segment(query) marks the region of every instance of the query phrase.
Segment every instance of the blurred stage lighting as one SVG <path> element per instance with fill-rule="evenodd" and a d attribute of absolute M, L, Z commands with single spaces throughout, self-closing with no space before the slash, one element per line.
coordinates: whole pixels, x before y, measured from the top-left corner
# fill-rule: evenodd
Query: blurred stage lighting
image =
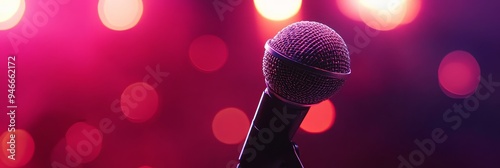
<path fill-rule="evenodd" d="M 112 30 L 120 31 L 127 30 L 136 26 L 140 19 L 143 13 L 143 4 L 142 0 L 99 0 L 98 7 L 98 11 L 100 19 L 105 26 Z"/>
<path fill-rule="evenodd" d="M 412 22 L 418 15 L 420 11 L 422 4 L 421 0 L 337 0 L 337 5 L 340 11 L 347 17 L 353 20 L 358 21 L 362 21 L 368 26 L 377 30 L 386 31 L 391 30 L 403 24 L 408 24 Z"/>
<path fill-rule="evenodd" d="M 357 21 L 361 21 L 361 19 L 359 16 L 359 8 L 358 10 L 360 0 L 337 0 L 337 6 L 342 13 L 343 14 L 347 17 L 353 20 Z"/>
<path fill-rule="evenodd" d="M 0 136 L 0 139 L 2 143 L 1 148 L 2 149 L 1 153 L 1 157 L 0 159 L 5 166 L 10 167 L 22 167 L 26 165 L 32 158 L 34 153 L 35 148 L 35 144 L 33 139 L 29 132 L 22 129 L 16 129 L 13 133 L 6 131 Z M 14 155 L 15 160 L 12 160 L 7 157 L 11 154 L 10 150 L 13 146 L 15 150 L 15 157 Z M 11 135 L 15 136 L 15 140 L 10 137 Z M 13 141 L 15 143 L 9 143 Z"/>
<path fill-rule="evenodd" d="M 152 86 L 147 83 L 143 82 L 138 82 L 130 85 L 124 90 L 121 96 L 120 106 L 124 114 L 130 121 L 138 123 L 144 122 L 149 120 L 157 113 L 158 109 L 158 94 Z"/>
<path fill-rule="evenodd" d="M 333 124 L 334 123 L 336 114 L 335 109 L 333 104 L 330 100 L 326 100 L 318 104 L 312 106 L 303 121 L 300 126 L 301 129 L 309 133 L 322 133 L 330 129 Z"/>
<path fill-rule="evenodd" d="M 402 23 L 404 19 L 407 12 L 408 5 L 407 0 L 360 0 L 359 11 L 360 16 L 364 23 L 370 27 L 377 30 L 386 31 L 394 29 Z"/>
<path fill-rule="evenodd" d="M 474 57 L 470 53 L 463 51 L 458 50 L 450 53 L 445 56 L 441 62 L 439 66 L 438 73 L 439 83 L 441 88 L 446 95 L 452 98 L 465 98 L 473 94 L 478 86 L 480 81 L 480 68 L 478 63 Z"/>
<path fill-rule="evenodd" d="M 298 13 L 300 9 L 302 4 L 302 0 L 254 0 L 254 4 L 257 10 L 261 15 L 267 19 L 275 21 L 280 21 L 285 20 L 290 18 Z"/>
<path fill-rule="evenodd" d="M 408 24 L 414 21 L 420 12 L 420 11 L 422 4 L 421 0 L 407 0 L 408 5 L 407 8 L 407 12 L 403 21 L 402 20 L 402 24 Z"/>
<path fill-rule="evenodd" d="M 67 152 L 73 155 L 77 155 L 81 157 L 80 161 L 77 161 L 79 164 L 88 163 L 95 160 L 101 152 L 102 148 L 103 134 L 100 130 L 93 126 L 84 122 L 77 122 L 72 125 L 67 131 L 65 137 L 67 146 L 65 148 Z"/>
<path fill-rule="evenodd" d="M 0 0 L 0 30 L 7 30 L 17 25 L 21 19 L 25 11 L 25 0 Z"/>
<path fill-rule="evenodd" d="M 237 144 L 241 142 L 246 138 L 247 132 L 250 127 L 250 122 L 246 114 L 242 110 L 235 108 L 229 107 L 231 108 L 226 108 L 218 112 L 215 116 L 212 123 L 212 129 L 213 133 L 217 140 L 225 144 Z"/>
<path fill-rule="evenodd" d="M 228 49 L 226 44 L 223 40 L 218 37 L 214 35 L 204 35 L 199 37 L 192 41 L 189 48 L 189 57 L 193 65 L 198 69 L 205 72 L 211 72 L 219 70 L 226 62 L 228 55 Z"/>

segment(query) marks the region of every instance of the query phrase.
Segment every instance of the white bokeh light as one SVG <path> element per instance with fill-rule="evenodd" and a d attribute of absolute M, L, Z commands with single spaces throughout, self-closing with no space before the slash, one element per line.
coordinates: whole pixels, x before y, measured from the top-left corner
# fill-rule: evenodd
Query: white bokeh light
<path fill-rule="evenodd" d="M 300 9 L 302 4 L 302 0 L 254 0 L 254 4 L 258 12 L 264 17 L 270 20 L 278 21 L 285 20 L 295 15 L 299 12 Z"/>
<path fill-rule="evenodd" d="M 359 0 L 359 13 L 361 18 L 365 24 L 372 28 L 383 31 L 386 31 L 394 29 L 400 25 L 403 21 L 405 17 L 407 12 L 408 6 L 407 0 Z"/>
<path fill-rule="evenodd" d="M 0 30 L 6 30 L 11 28 L 17 25 L 21 19 L 24 13 L 25 9 L 25 0 L 0 0 Z"/>
<path fill-rule="evenodd" d="M 99 16 L 103 24 L 110 29 L 120 31 L 127 30 L 134 27 L 139 21 L 142 16 L 143 12 L 143 4 L 142 0 L 100 0 L 98 4 L 98 8 Z"/>

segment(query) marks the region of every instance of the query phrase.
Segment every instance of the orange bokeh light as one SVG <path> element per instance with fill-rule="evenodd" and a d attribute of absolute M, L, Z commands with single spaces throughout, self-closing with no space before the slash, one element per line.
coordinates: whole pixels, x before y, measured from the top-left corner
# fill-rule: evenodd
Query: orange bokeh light
<path fill-rule="evenodd" d="M 312 106 L 300 126 L 300 128 L 307 132 L 312 133 L 320 133 L 324 132 L 330 128 L 333 124 L 334 123 L 336 114 L 334 105 L 333 104 L 330 100 L 326 100 L 318 104 Z"/>
<path fill-rule="evenodd" d="M 422 4 L 422 1 L 420 0 L 408 0 L 408 6 L 407 12 L 403 21 L 402 20 L 402 24 L 408 24 L 414 21 L 420 12 Z"/>
<path fill-rule="evenodd" d="M 337 6 L 342 13 L 349 18 L 356 21 L 361 21 L 361 19 L 359 15 L 359 0 L 337 0 Z"/>
<path fill-rule="evenodd" d="M 31 160 L 34 153 L 35 147 L 34 141 L 31 135 L 27 131 L 20 129 L 16 129 L 15 132 L 10 132 L 6 131 L 0 136 L 1 144 L 1 156 L 0 160 L 7 166 L 12 167 L 22 167 L 28 163 Z M 14 160 L 9 159 L 8 156 L 12 154 L 8 149 L 14 149 L 15 153 Z M 11 139 L 11 135 L 15 136 L 14 139 Z M 14 142 L 16 143 L 9 143 Z"/>
<path fill-rule="evenodd" d="M 247 116 L 244 112 L 239 109 L 235 108 L 225 108 L 217 113 L 213 120 L 212 125 L 212 130 L 215 137 L 221 142 L 227 144 L 237 144 L 243 141 L 246 136 L 250 126 L 250 122 Z"/>

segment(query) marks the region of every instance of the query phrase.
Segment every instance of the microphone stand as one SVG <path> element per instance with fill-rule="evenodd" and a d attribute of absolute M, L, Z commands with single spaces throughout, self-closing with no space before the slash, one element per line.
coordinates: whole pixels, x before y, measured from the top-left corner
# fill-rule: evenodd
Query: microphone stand
<path fill-rule="evenodd" d="M 287 146 L 289 147 L 284 149 L 286 150 L 281 150 L 276 157 L 276 155 L 275 154 L 276 159 L 271 163 L 270 162 L 268 167 L 265 168 L 304 168 L 300 159 L 300 156 L 297 144 L 291 141 L 283 146 Z M 237 168 L 246 168 L 248 167 L 243 167 L 238 164 Z"/>
<path fill-rule="evenodd" d="M 289 145 L 291 146 L 288 151 L 284 151 L 282 155 L 283 156 L 281 168 L 304 168 L 301 161 L 299 156 L 300 156 L 297 144 L 291 141 Z"/>

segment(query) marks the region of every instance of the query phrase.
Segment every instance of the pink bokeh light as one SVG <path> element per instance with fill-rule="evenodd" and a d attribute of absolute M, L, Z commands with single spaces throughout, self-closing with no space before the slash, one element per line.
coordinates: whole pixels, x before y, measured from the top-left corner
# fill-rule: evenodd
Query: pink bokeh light
<path fill-rule="evenodd" d="M 101 152 L 103 146 L 102 143 L 103 139 L 103 135 L 101 131 L 95 127 L 91 125 L 84 122 L 77 122 L 70 127 L 67 131 L 65 137 L 67 146 L 65 148 L 67 152 L 72 154 L 75 163 L 88 163 L 94 160 L 98 157 Z"/>
<path fill-rule="evenodd" d="M 121 109 L 124 114 L 130 121 L 135 122 L 144 122 L 150 119 L 157 113 L 158 109 L 158 94 L 152 86 L 147 83 L 143 82 L 138 82 L 130 85 L 124 90 L 121 96 Z"/>
<path fill-rule="evenodd" d="M 218 37 L 214 35 L 202 35 L 194 40 L 191 44 L 189 50 L 189 57 L 193 65 L 197 68 L 202 71 L 208 72 L 212 72 L 217 70 L 221 68 L 226 62 L 228 55 L 228 49 L 226 44 L 223 40 Z"/>
<path fill-rule="evenodd" d="M 465 98 L 473 94 L 479 84 L 480 80 L 480 69 L 479 65 L 474 57 L 469 53 L 465 51 L 458 50 L 450 53 L 445 56 L 442 60 L 439 66 L 438 73 L 439 83 L 444 93 L 449 96 L 453 98 Z"/>

